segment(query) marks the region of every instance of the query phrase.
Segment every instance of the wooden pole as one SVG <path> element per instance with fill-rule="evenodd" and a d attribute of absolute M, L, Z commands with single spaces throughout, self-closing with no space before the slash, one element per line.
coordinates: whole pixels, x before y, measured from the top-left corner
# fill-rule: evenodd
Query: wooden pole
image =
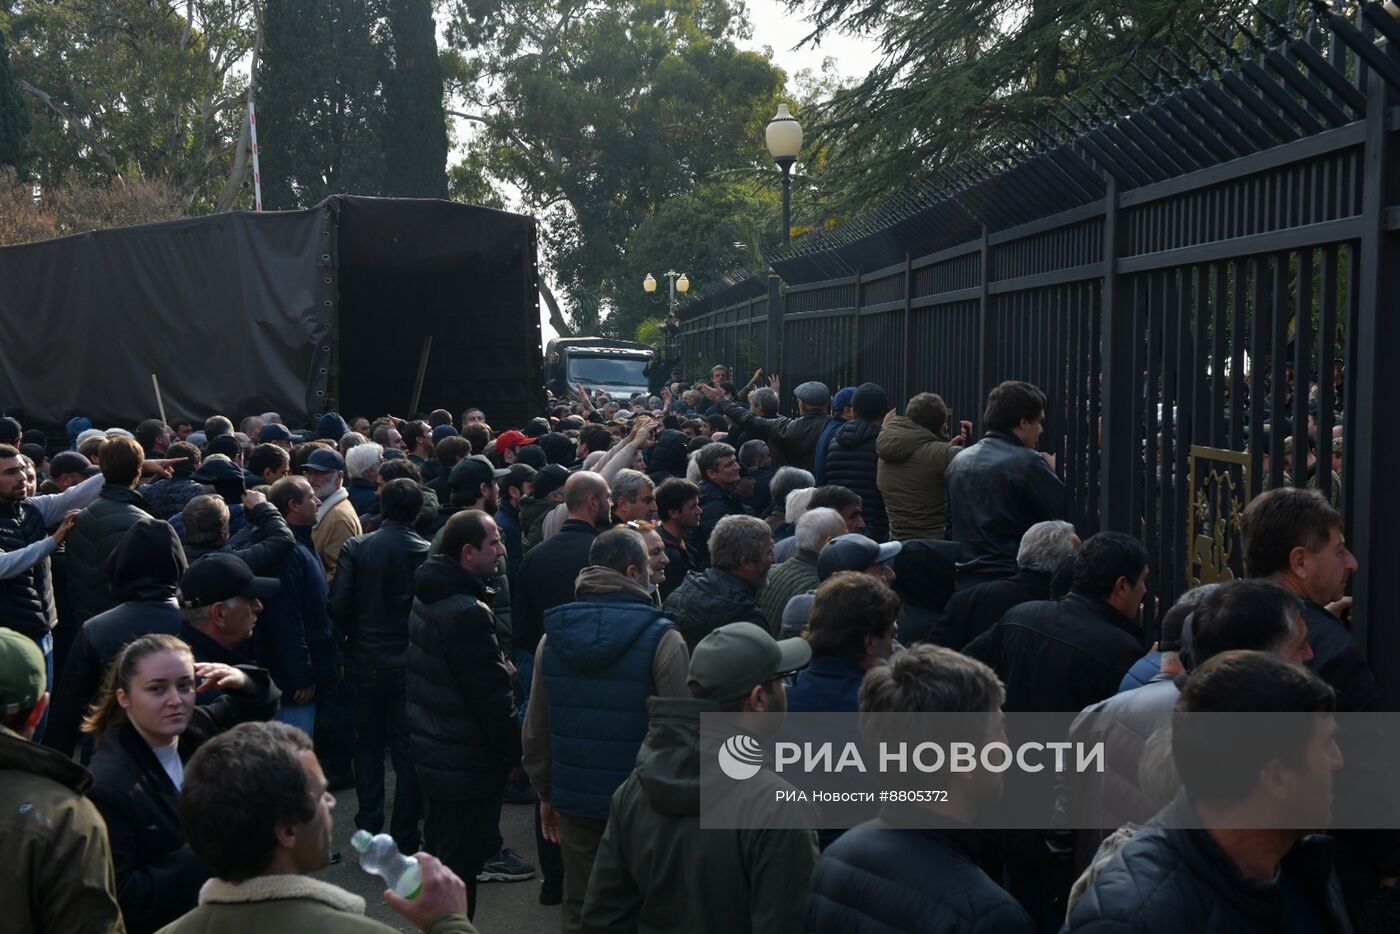
<path fill-rule="evenodd" d="M 162 423 L 169 425 L 167 420 L 157 376 L 155 373 L 151 373 L 155 394 Z"/>
<path fill-rule="evenodd" d="M 417 412 L 431 348 L 433 337 L 430 335 L 425 337 L 418 368 L 412 400 L 407 413 L 410 418 Z"/>

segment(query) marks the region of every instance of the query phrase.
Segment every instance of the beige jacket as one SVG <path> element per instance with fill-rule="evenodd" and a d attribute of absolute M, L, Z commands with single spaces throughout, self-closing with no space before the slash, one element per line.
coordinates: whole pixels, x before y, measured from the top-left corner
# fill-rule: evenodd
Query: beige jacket
<path fill-rule="evenodd" d="M 348 539 L 362 534 L 362 528 L 357 515 L 349 500 L 347 491 L 343 487 L 322 503 L 318 513 L 318 520 L 312 532 L 313 543 L 326 571 L 328 584 L 333 584 L 341 548 Z"/>
<path fill-rule="evenodd" d="M 396 929 L 364 916 L 365 899 L 333 885 L 304 875 L 268 875 L 234 883 L 217 878 L 211 879 L 201 888 L 198 906 L 161 929 L 157 934 L 310 934 L 317 932 L 334 932 L 346 934 L 382 934 Z M 476 930 L 464 914 L 448 914 L 435 919 L 428 927 L 429 934 L 476 934 Z"/>

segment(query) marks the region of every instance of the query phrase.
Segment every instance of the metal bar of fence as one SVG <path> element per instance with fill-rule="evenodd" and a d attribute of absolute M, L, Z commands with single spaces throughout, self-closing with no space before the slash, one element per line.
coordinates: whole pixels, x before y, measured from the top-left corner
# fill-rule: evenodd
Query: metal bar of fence
<path fill-rule="evenodd" d="M 1337 297 L 1339 265 L 1338 260 L 1339 246 L 1335 245 L 1324 246 L 1320 288 L 1320 303 L 1318 330 L 1318 376 L 1319 380 L 1317 430 L 1319 460 L 1326 459 L 1329 469 L 1332 461 L 1332 439 L 1334 419 L 1334 361 L 1336 357 Z M 1319 470 L 1319 490 L 1330 499 L 1332 495 L 1332 473 L 1330 469 Z"/>

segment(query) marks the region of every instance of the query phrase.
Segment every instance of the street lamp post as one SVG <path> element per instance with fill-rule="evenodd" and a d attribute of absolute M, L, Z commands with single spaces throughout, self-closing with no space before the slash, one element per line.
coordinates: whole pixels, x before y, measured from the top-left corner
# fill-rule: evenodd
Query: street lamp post
<path fill-rule="evenodd" d="M 679 326 L 679 320 L 675 314 L 676 297 L 677 291 L 683 295 L 689 290 L 689 280 L 684 272 L 679 273 L 669 269 L 665 274 L 668 280 L 667 314 L 662 323 L 662 328 L 666 343 L 666 355 L 668 359 L 672 358 L 674 333 Z M 644 291 L 650 294 L 656 291 L 658 282 L 649 272 L 643 282 Z"/>
<path fill-rule="evenodd" d="M 766 145 L 774 161 L 783 170 L 782 197 L 783 227 L 785 243 L 791 241 L 790 200 L 790 189 L 791 169 L 801 149 L 803 133 L 800 123 L 789 113 L 788 104 L 778 104 L 777 113 L 766 127 Z"/>

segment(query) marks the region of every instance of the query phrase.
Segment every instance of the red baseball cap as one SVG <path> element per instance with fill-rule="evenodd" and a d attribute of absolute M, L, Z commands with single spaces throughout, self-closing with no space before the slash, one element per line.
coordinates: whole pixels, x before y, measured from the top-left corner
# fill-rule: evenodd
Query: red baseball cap
<path fill-rule="evenodd" d="M 497 436 L 495 440 L 496 450 L 501 453 L 519 446 L 533 444 L 537 439 L 528 437 L 521 431 L 514 429 L 510 429 Z"/>

